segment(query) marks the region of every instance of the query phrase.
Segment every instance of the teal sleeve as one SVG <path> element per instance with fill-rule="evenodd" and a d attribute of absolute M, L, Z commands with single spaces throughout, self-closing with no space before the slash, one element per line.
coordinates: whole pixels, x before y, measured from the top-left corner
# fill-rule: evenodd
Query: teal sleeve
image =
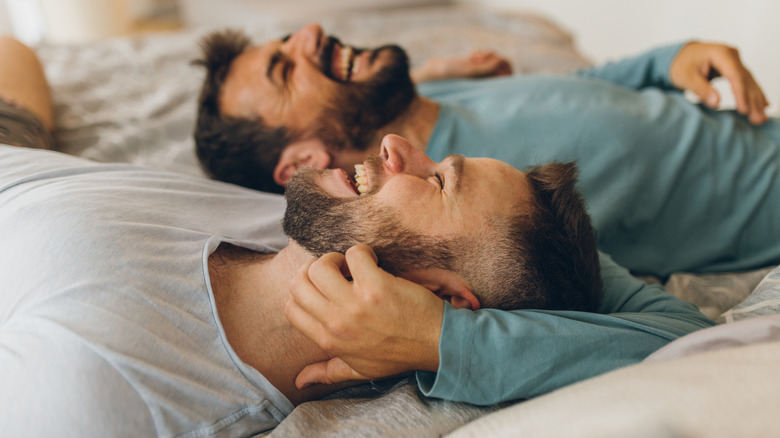
<path fill-rule="evenodd" d="M 509 312 L 490 309 L 474 311 L 457 309 L 446 304 L 439 348 L 440 364 L 437 373 L 417 372 L 419 389 L 427 396 L 482 405 L 534 397 L 572 383 L 639 362 L 653 352 L 671 341 L 694 331 L 715 325 L 693 305 L 666 293 L 660 285 L 649 285 L 633 277 L 605 256 L 601 260 L 605 286 L 602 310 L 615 311 L 608 314 L 565 311 L 518 310 Z"/>
<path fill-rule="evenodd" d="M 639 89 L 647 87 L 654 87 L 666 90 L 673 90 L 677 89 L 669 82 L 669 70 L 672 62 L 685 43 L 680 43 L 674 45 L 658 48 L 644 53 L 638 56 L 610 63 L 600 66 L 580 70 L 575 73 L 579 77 L 595 78 L 633 89 Z"/>

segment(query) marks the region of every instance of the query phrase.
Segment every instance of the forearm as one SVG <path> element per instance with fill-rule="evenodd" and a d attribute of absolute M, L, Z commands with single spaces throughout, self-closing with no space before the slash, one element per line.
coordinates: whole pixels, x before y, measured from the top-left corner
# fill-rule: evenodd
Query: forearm
<path fill-rule="evenodd" d="M 669 294 L 659 285 L 649 285 L 630 275 L 626 269 L 616 264 L 608 255 L 600 253 L 599 259 L 604 288 L 601 306 L 598 313 L 528 310 L 505 312 L 489 309 L 472 312 L 445 307 L 439 348 L 440 362 L 437 374 L 418 373 L 419 385 L 426 395 L 477 404 L 489 404 L 513 399 L 534 397 L 578 381 L 624 366 L 636 363 L 671 341 L 694 331 L 715 325 L 695 307 Z"/>
<path fill-rule="evenodd" d="M 437 373 L 418 373 L 418 380 L 421 390 L 428 396 L 477 404 L 491 404 L 509 400 L 535 397 L 572 383 L 641 361 L 650 354 L 673 340 L 693 331 L 711 326 L 712 322 L 703 317 L 687 318 L 681 315 L 645 314 L 628 313 L 615 316 L 576 312 L 530 311 L 503 312 L 491 310 L 472 312 L 447 307 L 439 349 L 441 362 Z"/>
<path fill-rule="evenodd" d="M 435 57 L 428 60 L 410 73 L 413 82 L 417 84 L 425 82 L 450 79 L 479 78 L 501 76 L 512 74 L 512 67 L 509 60 L 491 51 L 474 50 L 468 56 L 452 57 Z"/>
<path fill-rule="evenodd" d="M 639 89 L 647 87 L 655 87 L 668 90 L 675 89 L 669 79 L 669 71 L 671 63 L 685 43 L 681 43 L 654 49 L 637 56 L 609 63 L 599 66 L 580 70 L 576 72 L 577 76 L 599 79 L 634 89 Z"/>
<path fill-rule="evenodd" d="M 428 63 L 414 69 L 410 72 L 411 80 L 416 84 L 432 81 L 438 79 L 433 73 Z"/>

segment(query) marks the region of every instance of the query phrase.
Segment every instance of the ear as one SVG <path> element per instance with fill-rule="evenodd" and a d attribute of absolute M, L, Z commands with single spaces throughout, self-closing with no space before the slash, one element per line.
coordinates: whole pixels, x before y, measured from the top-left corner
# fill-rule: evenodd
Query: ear
<path fill-rule="evenodd" d="M 466 308 L 472 310 L 477 310 L 481 308 L 478 298 L 475 296 L 466 282 L 459 274 L 450 271 L 439 269 L 426 269 L 408 273 L 402 274 L 402 276 L 425 287 L 433 292 L 442 299 L 448 301 L 454 308 Z"/>
<path fill-rule="evenodd" d="M 319 170 L 325 169 L 329 167 L 332 159 L 324 143 L 317 139 L 300 140 L 285 147 L 275 168 L 273 173 L 274 181 L 280 185 L 285 185 L 292 175 L 298 168 L 305 167 L 312 167 Z"/>

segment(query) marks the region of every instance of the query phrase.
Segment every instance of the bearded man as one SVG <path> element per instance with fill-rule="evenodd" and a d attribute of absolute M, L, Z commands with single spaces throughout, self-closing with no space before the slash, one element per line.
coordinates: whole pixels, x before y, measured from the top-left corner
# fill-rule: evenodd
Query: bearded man
<path fill-rule="evenodd" d="M 636 57 L 566 75 L 528 75 L 479 80 L 454 80 L 429 82 L 413 86 L 402 49 L 392 46 L 362 51 L 326 35 L 318 25 L 310 25 L 287 37 L 254 46 L 238 33 L 215 34 L 205 39 L 203 64 L 208 68 L 195 136 L 202 165 L 215 178 L 263 190 L 279 189 L 298 167 L 341 168 L 348 172 L 378 147 L 384 134 L 400 134 L 437 161 L 453 154 L 498 158 L 520 169 L 547 162 L 576 162 L 580 170 L 579 185 L 598 233 L 598 248 L 632 271 L 662 277 L 678 271 L 709 272 L 737 271 L 780 263 L 780 184 L 780 122 L 765 117 L 766 98 L 734 49 L 720 44 L 692 42 L 656 49 Z M 708 81 L 719 73 L 730 79 L 738 111 L 715 111 L 720 97 Z M 680 91 L 691 90 L 707 105 L 690 103 Z"/>

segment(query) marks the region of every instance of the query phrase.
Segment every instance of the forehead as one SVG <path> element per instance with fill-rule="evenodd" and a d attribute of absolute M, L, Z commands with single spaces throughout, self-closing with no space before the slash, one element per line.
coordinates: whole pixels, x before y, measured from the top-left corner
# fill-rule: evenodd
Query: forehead
<path fill-rule="evenodd" d="M 234 59 L 230 66 L 220 93 L 220 108 L 222 113 L 230 116 L 251 118 L 263 112 L 263 103 L 269 103 L 278 98 L 278 91 L 269 80 L 267 76 L 267 70 L 272 56 L 281 44 L 281 40 L 273 40 L 263 44 L 251 47 Z"/>
<path fill-rule="evenodd" d="M 459 200 L 469 217 L 473 219 L 481 218 L 485 220 L 491 219 L 497 215 L 505 217 L 512 215 L 523 205 L 528 203 L 531 198 L 531 189 L 525 174 L 512 166 L 498 160 L 481 158 L 463 160 L 461 176 L 458 182 L 459 189 L 457 195 L 463 198 Z"/>

